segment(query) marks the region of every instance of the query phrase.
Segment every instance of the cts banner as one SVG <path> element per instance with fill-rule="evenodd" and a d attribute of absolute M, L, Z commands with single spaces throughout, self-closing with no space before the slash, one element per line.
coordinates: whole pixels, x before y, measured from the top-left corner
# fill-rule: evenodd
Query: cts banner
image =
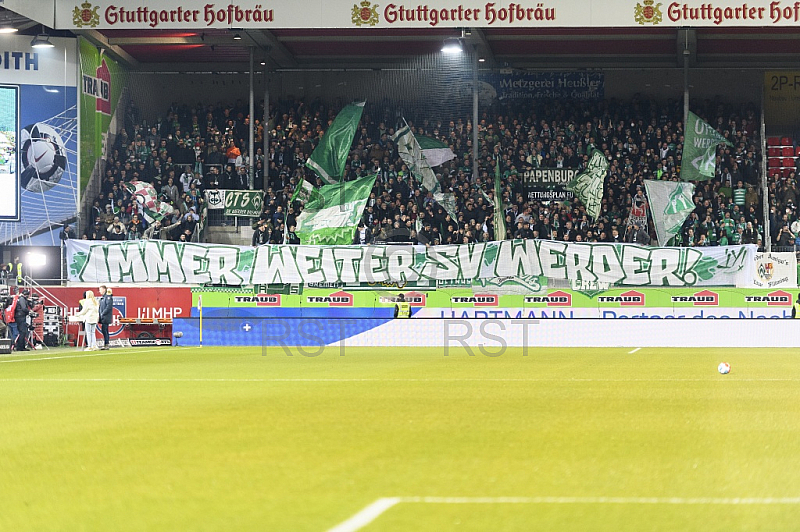
<path fill-rule="evenodd" d="M 224 210 L 224 216 L 258 217 L 262 214 L 263 200 L 263 191 L 211 189 L 205 192 L 206 200 L 209 210 Z"/>
<path fill-rule="evenodd" d="M 280 283 L 363 282 L 489 279 L 516 276 L 542 276 L 552 279 L 594 282 L 624 286 L 752 286 L 755 245 L 700 248 L 653 248 L 629 244 L 582 244 L 540 240 L 517 240 L 464 245 L 424 246 L 314 246 L 268 245 L 252 248 L 238 246 L 152 241 L 101 242 L 69 240 L 67 244 L 67 260 L 70 281 L 97 283 L 125 283 L 148 282 L 179 284 L 200 284 L 243 285 Z"/>

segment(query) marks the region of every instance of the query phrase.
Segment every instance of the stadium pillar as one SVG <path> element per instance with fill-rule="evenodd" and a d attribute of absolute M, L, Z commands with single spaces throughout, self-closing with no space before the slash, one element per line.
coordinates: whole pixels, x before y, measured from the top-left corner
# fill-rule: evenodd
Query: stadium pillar
<path fill-rule="evenodd" d="M 689 67 L 690 55 L 691 53 L 688 47 L 688 38 L 687 40 L 686 46 L 683 51 L 683 68 L 684 78 L 683 82 L 684 86 L 684 92 L 683 97 L 684 101 L 683 118 L 684 133 L 686 130 L 686 124 L 688 123 L 689 105 L 690 90 L 689 89 Z"/>
<path fill-rule="evenodd" d="M 254 187 L 255 154 L 254 145 L 255 142 L 254 127 L 255 112 L 254 107 L 254 47 L 250 45 L 249 50 L 249 144 L 248 148 L 249 160 L 248 178 L 249 182 L 249 188 L 251 191 Z"/>
<path fill-rule="evenodd" d="M 473 45 L 473 52 L 472 56 L 473 68 L 473 145 L 472 153 L 473 159 L 473 183 L 479 176 L 479 172 L 478 155 L 479 151 L 478 144 L 479 134 L 478 136 L 479 104 L 478 75 L 478 58 L 477 45 Z"/>
<path fill-rule="evenodd" d="M 760 124 L 761 146 L 762 155 L 761 160 L 761 180 L 762 204 L 764 223 L 763 245 L 766 252 L 771 252 L 771 232 L 770 221 L 769 192 L 767 174 L 767 146 L 766 131 L 764 107 L 765 107 L 765 92 L 764 85 L 762 82 L 761 89 L 761 111 Z"/>
<path fill-rule="evenodd" d="M 262 166 L 263 178 L 263 189 L 266 191 L 268 187 L 269 154 L 269 76 L 268 72 L 269 54 L 269 48 L 267 48 L 267 56 L 265 60 L 263 76 L 264 76 L 264 113 L 262 125 L 263 127 L 263 152 L 264 158 Z"/>

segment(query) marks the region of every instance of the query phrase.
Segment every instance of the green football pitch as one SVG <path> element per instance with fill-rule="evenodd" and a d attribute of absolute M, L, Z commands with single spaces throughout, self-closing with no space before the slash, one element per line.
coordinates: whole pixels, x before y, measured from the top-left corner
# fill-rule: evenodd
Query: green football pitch
<path fill-rule="evenodd" d="M 107 352 L 53 351 L 0 357 L 0 531 L 131 531 L 400 531 L 485 530 L 668 531 L 797 530 L 800 522 L 800 353 L 794 350 L 582 349 L 514 349 L 493 358 L 456 349 L 395 349 L 331 348 L 312 358 L 278 349 L 173 347 L 114 350 Z M 729 361 L 733 372 L 720 376 L 716 365 Z"/>

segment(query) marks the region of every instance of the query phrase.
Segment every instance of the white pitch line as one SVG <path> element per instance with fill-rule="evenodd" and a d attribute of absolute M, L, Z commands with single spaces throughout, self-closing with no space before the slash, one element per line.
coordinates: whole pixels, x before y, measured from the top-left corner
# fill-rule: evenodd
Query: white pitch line
<path fill-rule="evenodd" d="M 19 356 L 24 356 L 27 358 L 21 358 L 10 360 L 0 360 L 0 363 L 33 362 L 33 361 L 52 360 L 89 357 L 93 357 L 117 355 L 152 352 L 162 350 L 163 349 L 156 349 L 132 351 L 127 351 L 121 352 L 118 350 L 111 349 L 105 352 L 86 354 L 45 357 L 32 358 L 37 355 L 16 355 Z M 190 347 L 177 347 L 171 350 L 179 350 L 190 349 Z"/>
<path fill-rule="evenodd" d="M 626 504 L 699 505 L 795 505 L 800 504 L 800 497 L 741 498 L 720 498 L 702 497 L 694 498 L 672 497 L 402 497 L 399 502 L 410 503 L 456 504 Z"/>
<path fill-rule="evenodd" d="M 350 518 L 328 530 L 327 532 L 354 532 L 363 528 L 369 524 L 386 511 L 400 502 L 401 498 L 393 497 L 391 498 L 382 498 L 375 501 L 361 510 Z"/>
<path fill-rule="evenodd" d="M 566 505 L 571 504 L 656 505 L 800 505 L 800 497 L 750 498 L 718 498 L 704 497 L 694 498 L 672 497 L 387 497 L 376 500 L 345 521 L 331 528 L 326 532 L 356 532 L 368 525 L 389 509 L 400 503 L 455 504 L 542 504 Z"/>
<path fill-rule="evenodd" d="M 630 353 L 627 354 L 633 354 L 637 352 L 642 348 L 640 347 L 638 348 L 636 348 L 628 352 Z"/>
<path fill-rule="evenodd" d="M 144 378 L 0 378 L 0 382 L 24 381 L 35 382 L 180 382 L 242 382 L 265 383 L 313 382 L 326 383 L 373 382 L 519 382 L 571 382 L 578 383 L 609 382 L 757 382 L 800 382 L 800 378 L 749 378 L 729 379 L 717 377 L 691 379 L 669 378 L 637 379 L 597 379 L 565 378 L 533 378 L 529 379 L 519 378 L 438 378 L 417 379 L 411 378 L 321 378 L 317 379 L 311 378 Z"/>

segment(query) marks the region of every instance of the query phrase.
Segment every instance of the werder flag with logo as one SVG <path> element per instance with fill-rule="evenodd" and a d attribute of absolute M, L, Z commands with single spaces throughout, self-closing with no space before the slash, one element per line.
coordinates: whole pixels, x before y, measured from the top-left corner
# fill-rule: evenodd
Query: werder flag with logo
<path fill-rule="evenodd" d="M 432 193 L 435 200 L 451 217 L 455 222 L 457 219 L 455 198 L 453 194 L 442 192 L 438 180 L 432 168 L 456 157 L 447 145 L 431 138 L 423 137 L 417 139 L 404 119 L 405 125 L 396 132 L 392 139 L 396 143 L 400 157 L 409 168 L 412 174 L 422 185 L 426 189 Z"/>
<path fill-rule="evenodd" d="M 693 200 L 694 185 L 690 183 L 669 181 L 644 180 L 645 188 L 651 211 L 659 245 L 664 246 L 677 235 L 687 217 L 696 207 Z"/>
<path fill-rule="evenodd" d="M 605 180 L 609 164 L 604 154 L 600 150 L 594 149 L 591 154 L 589 161 L 585 170 L 580 173 L 571 181 L 567 185 L 567 189 L 573 192 L 581 201 L 586 207 L 587 214 L 596 221 L 600 212 Z"/>
<path fill-rule="evenodd" d="M 392 138 L 396 143 L 400 157 L 409 168 L 416 179 L 422 183 L 423 187 L 434 194 L 439 191 L 440 186 L 435 174 L 432 169 L 432 164 L 427 160 L 420 144 L 411 130 L 407 123 L 403 127 L 398 130 Z"/>
<path fill-rule="evenodd" d="M 504 240 L 506 236 L 506 229 L 503 209 L 502 206 L 502 191 L 500 171 L 499 158 L 496 163 L 494 194 L 494 224 L 495 240 Z"/>
<path fill-rule="evenodd" d="M 693 113 L 689 111 L 682 158 L 681 173 L 681 179 L 685 181 L 698 180 L 707 180 L 713 178 L 715 174 L 716 148 L 720 143 L 729 146 L 734 145 L 717 132 L 713 127 Z"/>
<path fill-rule="evenodd" d="M 360 102 L 346 106 L 336 117 L 307 161 L 306 166 L 318 174 L 327 184 L 339 183 L 343 177 L 347 158 L 366 102 Z"/>
<path fill-rule="evenodd" d="M 301 179 L 297 185 L 293 194 L 290 200 L 290 204 L 296 201 L 300 201 L 304 203 L 307 203 L 319 195 L 319 191 L 310 183 L 304 179 Z"/>
<path fill-rule="evenodd" d="M 154 188 L 151 184 L 139 181 L 133 181 L 125 184 L 126 187 L 141 207 L 143 216 L 148 223 L 153 223 L 154 221 L 163 219 L 166 215 L 171 214 L 174 210 L 172 206 L 160 200 Z"/>
<path fill-rule="evenodd" d="M 377 176 L 373 175 L 353 181 L 324 186 L 319 189 L 319 194 L 310 200 L 303 211 L 297 218 L 296 232 L 302 244 L 329 245 L 349 245 L 353 243 L 353 236 L 361 217 Z"/>

